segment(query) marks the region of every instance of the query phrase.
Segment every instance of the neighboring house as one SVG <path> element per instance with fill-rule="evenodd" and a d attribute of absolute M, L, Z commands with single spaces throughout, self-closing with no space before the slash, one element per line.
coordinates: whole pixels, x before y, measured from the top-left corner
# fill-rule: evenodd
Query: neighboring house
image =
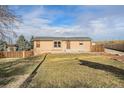
<path fill-rule="evenodd" d="M 15 44 L 8 44 L 7 47 L 7 51 L 16 51 L 17 47 Z"/>
<path fill-rule="evenodd" d="M 96 45 L 96 43 L 94 42 L 92 42 L 92 45 Z"/>
<path fill-rule="evenodd" d="M 34 43 L 34 54 L 36 55 L 44 53 L 78 53 L 87 52 L 91 51 L 91 38 L 87 37 L 37 37 L 33 39 Z"/>

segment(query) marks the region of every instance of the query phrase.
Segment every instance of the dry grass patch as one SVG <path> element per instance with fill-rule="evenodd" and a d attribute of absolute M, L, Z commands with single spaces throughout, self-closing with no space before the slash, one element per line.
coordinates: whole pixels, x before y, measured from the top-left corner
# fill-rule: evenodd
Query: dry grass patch
<path fill-rule="evenodd" d="M 124 64 L 120 62 L 107 58 L 109 57 L 104 56 L 85 54 L 52 54 L 48 55 L 45 61 L 41 66 L 38 71 L 38 72 L 30 84 L 29 87 L 60 87 L 64 88 L 71 87 L 75 88 L 76 87 L 124 87 Z"/>
<path fill-rule="evenodd" d="M 19 59 L 15 58 L 10 58 L 0 59 L 0 87 L 19 87 L 20 84 L 24 82 L 24 81 L 36 67 L 38 65 L 42 58 L 42 56 L 38 56 L 36 57 L 32 57 L 21 59 L 17 58 Z"/>

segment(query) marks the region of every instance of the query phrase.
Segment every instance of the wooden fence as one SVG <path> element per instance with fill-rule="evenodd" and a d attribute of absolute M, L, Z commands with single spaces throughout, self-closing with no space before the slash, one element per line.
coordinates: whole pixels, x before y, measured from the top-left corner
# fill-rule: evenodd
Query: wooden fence
<path fill-rule="evenodd" d="M 124 43 L 122 44 L 106 44 L 105 47 L 107 48 L 116 50 L 124 52 Z"/>
<path fill-rule="evenodd" d="M 13 51 L 9 52 L 5 51 L 1 51 L 3 52 L 0 52 L 0 58 L 22 58 L 29 57 L 34 55 L 33 51 Z"/>
<path fill-rule="evenodd" d="M 104 52 L 104 46 L 102 45 L 92 45 L 91 48 L 91 52 Z"/>

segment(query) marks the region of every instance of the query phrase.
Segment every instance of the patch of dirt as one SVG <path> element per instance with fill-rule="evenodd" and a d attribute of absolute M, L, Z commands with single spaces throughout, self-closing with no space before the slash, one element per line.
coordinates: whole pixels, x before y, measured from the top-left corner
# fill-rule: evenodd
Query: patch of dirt
<path fill-rule="evenodd" d="M 115 54 L 105 53 L 100 54 L 108 57 L 113 60 L 118 60 L 116 61 L 124 62 L 124 55 Z"/>
<path fill-rule="evenodd" d="M 95 53 L 95 55 L 102 55 L 107 57 L 113 60 L 118 60 L 116 61 L 124 62 L 124 55 L 114 54 L 102 52 L 103 53 Z"/>
<path fill-rule="evenodd" d="M 111 57 L 111 59 L 116 60 L 122 62 L 124 62 L 124 55 L 122 56 L 115 56 Z"/>

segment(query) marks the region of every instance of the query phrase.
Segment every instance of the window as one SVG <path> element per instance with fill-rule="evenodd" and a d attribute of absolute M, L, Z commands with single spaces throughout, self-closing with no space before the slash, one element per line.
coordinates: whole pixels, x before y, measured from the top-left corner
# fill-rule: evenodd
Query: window
<path fill-rule="evenodd" d="M 36 47 L 39 48 L 40 46 L 40 41 L 37 41 L 36 43 Z"/>
<path fill-rule="evenodd" d="M 83 43 L 79 43 L 79 45 L 83 45 Z"/>
<path fill-rule="evenodd" d="M 57 48 L 61 47 L 61 42 L 59 41 L 55 41 L 54 43 L 54 47 Z"/>

